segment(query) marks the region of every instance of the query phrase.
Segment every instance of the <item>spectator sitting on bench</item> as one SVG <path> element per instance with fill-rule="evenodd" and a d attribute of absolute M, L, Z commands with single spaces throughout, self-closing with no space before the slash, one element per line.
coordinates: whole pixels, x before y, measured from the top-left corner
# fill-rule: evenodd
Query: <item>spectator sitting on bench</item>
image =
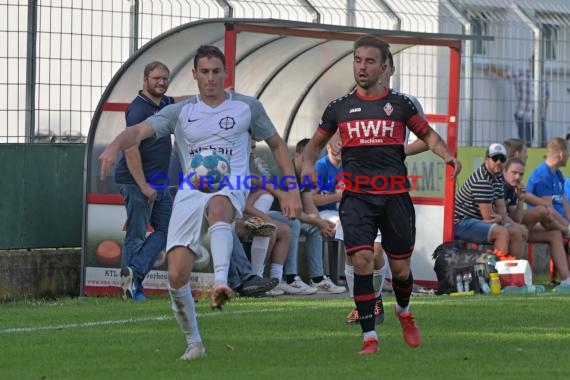
<path fill-rule="evenodd" d="M 568 148 L 567 141 L 562 138 L 555 138 L 550 140 L 547 146 L 547 154 L 544 162 L 538 165 L 530 174 L 527 184 L 527 193 L 532 194 L 542 200 L 542 204 L 550 205 L 558 213 L 553 215 L 558 221 L 566 227 L 566 235 L 568 237 L 570 208 L 564 193 L 564 177 L 560 169 L 561 167 L 565 167 L 568 159 Z M 535 204 L 525 199 L 529 207 L 534 207 Z"/>
<path fill-rule="evenodd" d="M 283 295 L 284 293 L 279 287 L 283 274 L 283 268 L 290 244 L 292 232 L 288 225 L 272 219 L 265 213 L 258 209 L 254 204 L 260 199 L 256 196 L 261 194 L 253 192 L 247 198 L 244 210 L 244 217 L 236 221 L 235 226 L 236 232 L 241 239 L 252 239 L 251 258 L 252 272 L 262 278 L 265 271 L 265 262 L 269 260 L 271 263 L 269 273 L 271 279 L 275 278 L 279 280 L 279 284 L 267 293 L 272 296 Z M 267 239 L 267 246 L 264 245 L 260 251 L 255 253 L 253 245 L 256 238 L 262 238 Z"/>
<path fill-rule="evenodd" d="M 502 145 L 506 148 L 507 154 L 507 160 L 514 157 L 521 159 L 525 166 L 528 156 L 528 151 L 526 146 L 523 140 L 518 138 L 511 138 L 504 141 Z"/>
<path fill-rule="evenodd" d="M 455 239 L 473 242 L 482 244 L 491 242 L 494 246 L 493 253 L 497 255 L 500 260 L 510 260 L 522 257 L 524 244 L 528 235 L 527 228 L 515 222 L 508 216 L 504 196 L 504 181 L 502 177 L 503 164 L 505 163 L 507 153 L 505 147 L 495 142 L 488 147 L 483 164 L 472 173 L 456 194 L 454 221 Z"/>
<path fill-rule="evenodd" d="M 319 211 L 321 218 L 328 220 L 335 224 L 337 229 L 340 225 L 340 221 L 338 213 L 338 204 L 342 197 L 342 190 L 339 185 L 338 177 L 342 171 L 341 151 L 342 143 L 339 134 L 337 133 L 326 143 L 326 154 L 315 162 L 315 167 L 318 177 L 318 186 L 313 192 L 313 197 L 314 203 Z"/>
<path fill-rule="evenodd" d="M 556 229 L 560 231 L 564 238 L 568 238 L 569 234 L 568 221 L 561 214 L 557 213 L 552 204 L 552 199 L 548 197 L 544 199 L 533 194 L 522 187 L 523 191 L 520 195 L 522 202 L 532 206 L 542 206 L 538 208 L 540 213 L 549 215 L 551 219 L 545 227 L 547 229 Z M 522 162 L 523 166 L 526 166 L 526 161 L 528 156 L 527 149 L 523 140 L 515 138 L 507 139 L 503 144 L 507 151 L 507 161 L 512 158 L 519 158 Z M 525 212 L 525 218 L 527 215 L 533 215 Z M 524 220 L 522 224 L 528 224 Z M 566 239 L 566 245 L 568 244 Z"/>
<path fill-rule="evenodd" d="M 311 188 L 303 188 L 300 176 L 300 167 L 296 166 L 297 184 L 301 193 L 302 210 L 298 220 L 290 220 L 279 211 L 269 211 L 268 215 L 275 220 L 288 224 L 292 232 L 292 238 L 284 268 L 285 281 L 276 286 L 287 294 L 308 295 L 318 293 L 329 293 L 336 294 L 345 292 L 345 287 L 335 285 L 324 273 L 323 256 L 323 245 L 322 236 L 333 236 L 335 232 L 335 227 L 334 223 L 321 218 L 313 202 Z M 298 256 L 300 235 L 304 235 L 306 239 L 304 249 L 310 280 L 308 285 L 298 276 Z M 270 192 L 276 199 L 275 209 L 279 209 L 278 205 L 286 191 L 270 188 Z M 301 154 L 299 153 L 309 140 L 305 138 L 296 146 L 296 159 L 300 165 Z M 292 165 L 296 165 L 294 160 Z"/>
<path fill-rule="evenodd" d="M 252 238 L 250 253 L 252 270 L 258 277 L 263 277 L 268 256 L 271 262 L 269 274 L 270 278 L 278 279 L 280 285 L 283 274 L 284 264 L 291 240 L 292 232 L 288 225 L 271 219 L 267 214 L 273 202 L 273 197 L 267 190 L 271 187 L 264 184 L 272 175 L 269 170 L 267 164 L 257 158 L 255 154 L 256 144 L 255 140 L 250 141 L 250 171 L 252 175 L 250 186 L 251 190 L 246 201 L 243 218 L 235 222 L 236 233 L 243 239 Z M 278 289 L 279 285 L 267 294 L 275 296 L 285 294 L 282 290 Z"/>
<path fill-rule="evenodd" d="M 509 215 L 515 222 L 522 223 L 526 226 L 529 232 L 529 237 L 527 241 L 537 243 L 548 243 L 551 257 L 562 279 L 561 284 L 570 286 L 570 270 L 563 242 L 563 234 L 560 229 L 565 230 L 553 217 L 553 211 L 545 206 L 539 207 L 535 207 L 525 210 L 523 204 L 526 191 L 522 183 L 525 167 L 524 162 L 519 158 L 513 157 L 506 161 L 503 175 L 505 182 L 505 200 Z"/>
<path fill-rule="evenodd" d="M 553 218 L 566 228 L 565 236 L 568 237 L 570 233 L 570 222 L 569 224 L 570 208 L 564 190 L 564 177 L 560 169 L 566 165 L 568 158 L 568 142 L 563 138 L 558 137 L 550 140 L 547 145 L 547 153 L 544 162 L 538 165 L 532 172 L 529 177 L 527 184 L 527 194 L 534 195 L 538 202 L 533 201 L 533 199 L 524 197 L 529 208 L 536 207 L 540 205 L 547 205 L 555 210 L 552 214 Z"/>

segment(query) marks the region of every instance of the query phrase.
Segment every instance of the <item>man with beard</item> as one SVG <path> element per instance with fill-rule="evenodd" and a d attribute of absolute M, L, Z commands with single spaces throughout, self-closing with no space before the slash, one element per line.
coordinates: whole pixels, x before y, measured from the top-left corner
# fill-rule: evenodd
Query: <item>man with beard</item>
<path fill-rule="evenodd" d="M 157 190 L 148 183 L 148 177 L 155 172 L 168 173 L 172 149 L 170 135 L 159 139 L 146 139 L 138 145 L 126 150 L 119 160 L 115 172 L 115 180 L 125 201 L 127 216 L 127 224 L 123 247 L 121 265 L 121 282 L 123 299 L 132 299 L 136 301 L 144 301 L 142 282 L 151 269 L 157 257 L 165 247 L 169 221 L 172 210 L 172 199 L 168 189 Z M 143 88 L 126 110 L 126 128 L 136 125 L 168 105 L 184 100 L 187 96 L 175 98 L 165 95 L 169 85 L 169 70 L 165 64 L 155 61 L 146 65 L 144 71 Z M 153 232 L 146 236 L 149 224 L 153 227 Z"/>
<path fill-rule="evenodd" d="M 517 225 L 508 215 L 504 193 L 504 181 L 502 175 L 503 167 L 508 153 L 503 145 L 495 143 L 490 145 L 486 152 L 485 159 L 482 165 L 474 171 L 457 192 L 455 200 L 454 229 L 455 239 L 479 243 L 492 243 L 494 247 L 493 253 L 503 260 L 510 260 L 522 256 L 522 250 L 528 234 L 527 228 L 514 230 L 513 226 Z"/>
<path fill-rule="evenodd" d="M 320 151 L 334 134 L 339 130 L 342 143 L 343 181 L 345 185 L 339 209 L 347 255 L 351 256 L 354 268 L 354 300 L 360 316 L 359 320 L 363 334 L 363 345 L 359 353 L 364 355 L 377 353 L 379 347 L 373 312 L 376 300 L 373 283 L 373 244 L 379 229 L 382 235 L 384 246 L 393 276 L 393 287 L 396 299 L 395 312 L 401 323 L 404 339 L 409 346 L 415 348 L 421 344 L 421 334 L 410 309 L 409 303 L 413 285 L 413 278 L 410 266 L 415 240 L 415 211 L 409 192 L 411 187 L 404 162 L 405 157 L 404 148 L 406 133 L 406 126 L 434 152 L 457 170 L 459 164 L 443 140 L 420 115 L 417 109 L 407 96 L 392 91 L 381 83 L 381 79 L 387 69 L 386 61 L 390 52 L 388 44 L 375 36 L 363 36 L 354 43 L 353 72 L 357 88 L 348 94 L 329 103 L 322 116 L 320 124 L 304 152 L 302 177 L 309 176 L 316 185 L 315 162 Z"/>

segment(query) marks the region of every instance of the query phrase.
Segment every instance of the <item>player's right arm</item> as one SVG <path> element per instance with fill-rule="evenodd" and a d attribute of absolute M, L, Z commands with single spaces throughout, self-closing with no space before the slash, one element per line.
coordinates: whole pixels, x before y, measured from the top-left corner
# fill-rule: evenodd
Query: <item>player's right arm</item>
<path fill-rule="evenodd" d="M 142 140 L 152 137 L 162 137 L 174 133 L 180 113 L 186 102 L 170 104 L 159 111 L 142 122 L 127 128 L 112 141 L 105 149 L 99 157 L 101 172 L 101 179 L 105 179 L 115 162 L 119 151 L 127 149 L 139 145 Z"/>
<path fill-rule="evenodd" d="M 138 146 L 143 139 L 155 136 L 155 131 L 148 122 L 144 121 L 136 125 L 128 128 L 127 128 L 116 137 L 104 150 L 99 157 L 101 176 L 102 180 L 106 178 L 110 170 L 116 161 L 119 151 Z"/>

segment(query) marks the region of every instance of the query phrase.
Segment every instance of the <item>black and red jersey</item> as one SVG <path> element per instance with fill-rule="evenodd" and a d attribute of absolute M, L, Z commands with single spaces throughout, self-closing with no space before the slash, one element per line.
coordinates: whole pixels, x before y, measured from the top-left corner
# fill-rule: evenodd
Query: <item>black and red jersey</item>
<path fill-rule="evenodd" d="M 358 193 L 381 194 L 395 194 L 409 191 L 410 183 L 407 177 L 407 170 L 404 164 L 405 157 L 404 148 L 407 127 L 417 136 L 421 138 L 427 134 L 430 128 L 428 123 L 419 113 L 415 105 L 406 95 L 388 89 L 378 97 L 364 97 L 358 94 L 356 90 L 329 103 L 321 119 L 318 130 L 322 133 L 331 136 L 339 129 L 343 145 L 342 158 L 346 190 Z"/>

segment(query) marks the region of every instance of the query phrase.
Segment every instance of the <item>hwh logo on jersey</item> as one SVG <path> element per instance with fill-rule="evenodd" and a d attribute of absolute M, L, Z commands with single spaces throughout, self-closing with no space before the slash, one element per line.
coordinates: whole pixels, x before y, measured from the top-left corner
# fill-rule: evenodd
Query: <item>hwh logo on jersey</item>
<path fill-rule="evenodd" d="M 395 122 L 387 120 L 358 120 L 346 123 L 346 129 L 349 138 L 374 137 L 394 137 Z"/>

